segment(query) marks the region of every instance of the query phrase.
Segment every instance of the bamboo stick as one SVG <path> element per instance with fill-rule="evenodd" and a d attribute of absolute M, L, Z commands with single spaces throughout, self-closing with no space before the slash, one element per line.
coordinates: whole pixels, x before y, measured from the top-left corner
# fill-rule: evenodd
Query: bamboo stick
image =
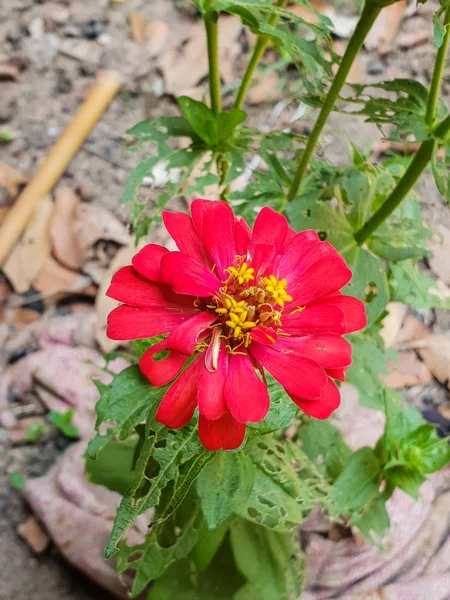
<path fill-rule="evenodd" d="M 34 210 L 41 199 L 48 194 L 60 178 L 67 166 L 79 149 L 117 92 L 122 82 L 121 74 L 116 71 L 107 71 L 77 112 L 65 131 L 56 143 L 30 182 L 8 212 L 0 228 L 0 265 L 2 265 L 6 257 L 22 233 Z"/>

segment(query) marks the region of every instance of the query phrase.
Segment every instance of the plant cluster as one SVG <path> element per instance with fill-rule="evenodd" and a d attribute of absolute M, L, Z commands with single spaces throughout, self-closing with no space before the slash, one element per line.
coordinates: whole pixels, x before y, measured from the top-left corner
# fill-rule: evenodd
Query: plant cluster
<path fill-rule="evenodd" d="M 148 590 L 148 599 L 298 599 L 303 583 L 303 558 L 296 528 L 318 503 L 337 522 L 355 526 L 373 543 L 379 545 L 390 524 L 385 504 L 397 487 L 416 498 L 427 475 L 443 467 L 450 459 L 449 443 L 378 379 L 394 352 L 385 349 L 380 334 L 388 301 L 399 301 L 415 308 L 450 307 L 448 301 L 440 298 L 434 281 L 419 270 L 418 261 L 427 255 L 427 241 L 433 232 L 422 220 L 414 184 L 430 165 L 439 191 L 450 199 L 450 114 L 439 96 L 450 30 L 450 0 L 442 0 L 434 18 L 436 58 L 430 89 L 413 80 L 398 79 L 373 85 L 348 85 L 345 95 L 340 94 L 354 60 L 381 9 L 396 0 L 367 0 L 343 58 L 336 56 L 331 47 L 331 21 L 315 12 L 314 24 L 293 15 L 286 0 L 193 0 L 206 26 L 210 92 L 208 103 L 179 97 L 180 116 L 141 122 L 129 131 L 135 147 L 148 143 L 150 156 L 130 173 L 122 201 L 132 204 L 132 223 L 138 240 L 146 236 L 152 223 L 161 219 L 168 200 L 188 193 L 201 197 L 206 186 L 217 184 L 221 202 L 194 203 L 191 218 L 164 212 L 165 221 L 181 252 L 175 254 L 148 244 L 113 280 L 109 294 L 124 304 L 111 314 L 109 334 L 116 339 L 133 340 L 132 364 L 107 386 L 98 383 L 97 433 L 88 448 L 87 469 L 91 480 L 123 495 L 106 551 L 106 558 L 116 555 L 118 572 L 134 572 L 132 597 Z M 283 130 L 263 133 L 246 125 L 245 97 L 265 50 L 270 45 L 298 69 L 297 100 L 320 111 L 308 138 Z M 376 124 L 388 138 L 420 142 L 414 157 L 392 157 L 380 166 L 354 146 L 350 165 L 342 168 L 314 155 L 324 127 L 333 110 L 359 115 Z M 326 384 L 314 392 L 304 385 L 305 359 L 316 360 L 327 381 L 344 379 L 357 388 L 362 405 L 386 412 L 385 432 L 375 447 L 352 452 L 331 422 L 324 420 L 339 403 L 339 394 L 321 404 Z M 232 107 L 224 111 L 218 58 L 219 13 L 233 14 L 258 37 Z M 155 179 L 163 167 L 168 178 L 151 209 L 137 201 L 137 191 L 144 178 Z M 136 518 L 153 510 L 147 539 L 140 546 L 130 546 L 122 539 Z M 282 272 L 283 252 L 291 252 L 302 236 L 312 236 L 314 251 L 305 245 L 292 265 L 298 279 L 290 279 L 291 271 Z M 320 296 L 302 297 L 295 282 L 307 287 L 315 272 L 314 285 L 330 280 L 329 260 L 336 269 L 336 281 Z M 213 375 L 224 355 L 230 377 L 225 393 L 201 371 L 209 359 Z M 308 302 L 318 305 L 324 297 L 329 304 L 311 320 L 296 315 L 311 315 Z M 294 341 L 312 338 L 316 345 L 301 352 Z M 317 359 L 319 334 L 329 362 Z M 346 310 L 333 298 L 351 297 L 352 309 Z M 334 363 L 323 336 L 334 336 Z M 288 220 L 283 239 L 275 240 L 285 216 Z M 248 172 L 248 184 L 242 189 L 235 182 Z M 184 326 L 190 317 L 198 320 L 198 328 Z M 276 348 L 280 349 L 277 368 L 272 358 Z M 354 351 L 351 365 L 347 349 L 349 341 Z M 238 246 L 238 226 L 246 242 Z M 358 312 L 358 324 L 345 325 Z M 321 376 L 316 371 L 310 385 L 316 385 Z M 209 215 L 218 209 L 221 223 Z M 296 1 L 313 12 L 307 0 Z M 350 268 L 353 276 L 339 279 Z"/>

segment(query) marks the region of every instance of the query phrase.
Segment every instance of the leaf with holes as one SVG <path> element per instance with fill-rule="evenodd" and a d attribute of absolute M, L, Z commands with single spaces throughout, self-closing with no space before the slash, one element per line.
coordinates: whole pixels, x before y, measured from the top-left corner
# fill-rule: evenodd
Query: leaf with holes
<path fill-rule="evenodd" d="M 294 417 L 299 412 L 297 407 L 288 396 L 284 388 L 267 372 L 265 375 L 270 398 L 270 405 L 268 413 L 264 419 L 258 423 L 250 423 L 248 426 L 250 435 L 262 435 L 281 430 L 289 426 Z"/>
<path fill-rule="evenodd" d="M 414 308 L 421 309 L 429 309 L 433 308 L 450 309 L 450 298 L 442 295 L 435 280 L 428 276 L 419 268 L 417 264 L 410 260 L 405 260 L 397 263 L 391 262 L 389 265 L 389 280 L 390 292 L 392 301 L 396 301 L 403 302 Z"/>

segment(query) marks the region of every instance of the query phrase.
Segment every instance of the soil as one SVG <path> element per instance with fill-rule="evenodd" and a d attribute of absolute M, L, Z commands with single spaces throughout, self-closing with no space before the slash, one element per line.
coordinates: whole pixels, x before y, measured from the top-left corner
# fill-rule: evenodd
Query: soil
<path fill-rule="evenodd" d="M 17 64 L 20 70 L 19 81 L 0 81 L 0 128 L 12 131 L 16 139 L 0 146 L 0 159 L 20 170 L 32 174 L 69 121 L 90 88 L 96 74 L 103 69 L 119 69 L 127 79 L 124 89 L 115 99 L 64 174 L 63 182 L 79 192 L 85 200 L 102 204 L 127 221 L 127 210 L 119 201 L 127 175 L 140 157 L 128 151 L 124 142 L 126 129 L 147 117 L 162 113 L 176 114 L 174 100 L 166 96 L 158 97 L 149 92 L 157 81 L 152 65 L 142 53 L 142 47 L 131 41 L 127 15 L 134 10 L 150 20 L 161 20 L 169 24 L 170 36 L 179 37 L 192 23 L 193 16 L 170 0 L 126 0 L 122 2 L 71 0 L 48 2 L 25 0 L 10 0 L 0 3 L 0 60 Z M 43 555 L 35 556 L 16 531 L 29 512 L 18 494 L 9 483 L 10 473 L 18 471 L 34 476 L 44 473 L 63 449 L 61 439 L 54 439 L 35 446 L 11 446 L 6 429 L 0 428 L 0 570 L 1 574 L 0 600 L 100 600 L 109 596 L 67 565 L 52 545 Z M 360 64 L 361 78 L 368 82 L 397 77 L 413 77 L 426 84 L 430 79 L 435 50 L 428 42 L 403 51 L 394 45 L 394 51 L 381 57 L 376 50 L 361 53 Z M 322 139 L 322 149 L 329 159 L 339 164 L 347 163 L 351 144 L 367 150 L 379 136 L 378 130 L 360 119 L 336 114 L 330 119 Z M 436 406 L 448 400 L 447 389 L 435 382 L 409 391 L 408 397 L 448 434 L 450 425 L 436 420 Z M 432 225 L 442 224 L 450 229 L 450 215 L 431 178 L 428 172 L 417 188 L 425 200 L 424 215 Z M 402 22 L 400 34 L 431 30 L 432 14 L 428 3 Z M 248 109 L 252 125 L 264 125 L 273 107 L 262 104 Z M 448 332 L 450 325 L 448 313 L 430 311 L 420 317 Z M 444 96 L 450 95 L 450 75 L 447 71 L 444 80 Z M 313 115 L 304 122 L 310 123 Z"/>

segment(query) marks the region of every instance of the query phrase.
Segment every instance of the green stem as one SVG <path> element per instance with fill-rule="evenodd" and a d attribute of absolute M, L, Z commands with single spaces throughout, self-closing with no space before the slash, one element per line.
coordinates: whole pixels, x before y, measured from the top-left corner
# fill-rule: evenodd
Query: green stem
<path fill-rule="evenodd" d="M 207 38 L 207 43 L 209 67 L 209 82 L 211 102 L 211 108 L 215 116 L 221 112 L 221 91 L 218 52 L 218 29 L 217 14 L 212 11 L 208 11 L 204 16 Z"/>
<path fill-rule="evenodd" d="M 341 89 L 344 85 L 351 67 L 367 35 L 381 10 L 382 7 L 368 1 L 365 5 L 355 30 L 350 40 L 342 59 L 337 73 L 323 103 L 321 110 L 313 129 L 310 135 L 305 149 L 301 156 L 294 179 L 287 196 L 287 201 L 292 201 L 298 194 L 300 186 L 310 160 L 323 128 L 326 123 Z"/>
<path fill-rule="evenodd" d="M 436 59 L 434 67 L 428 99 L 426 115 L 426 123 L 431 126 L 435 119 L 436 110 L 445 64 L 447 49 L 450 36 L 450 4 L 445 13 L 444 21 L 445 33 L 442 44 L 437 53 Z"/>
<path fill-rule="evenodd" d="M 270 39 L 268 35 L 260 34 L 257 39 L 252 55 L 246 69 L 245 73 L 238 91 L 234 106 L 235 109 L 240 109 L 242 106 L 253 75 L 262 57 Z M 278 14 L 272 14 L 268 21 L 268 25 L 272 26 L 278 21 Z M 283 7 L 287 2 L 287 0 L 278 0 L 275 4 L 276 7 Z"/>
<path fill-rule="evenodd" d="M 434 137 L 422 143 L 418 151 L 410 163 L 408 168 L 391 193 L 387 198 L 383 204 L 354 236 L 357 244 L 362 245 L 384 222 L 395 210 L 415 184 L 428 164 L 437 142 Z M 450 114 L 433 129 L 434 136 L 445 139 L 450 130 Z"/>

